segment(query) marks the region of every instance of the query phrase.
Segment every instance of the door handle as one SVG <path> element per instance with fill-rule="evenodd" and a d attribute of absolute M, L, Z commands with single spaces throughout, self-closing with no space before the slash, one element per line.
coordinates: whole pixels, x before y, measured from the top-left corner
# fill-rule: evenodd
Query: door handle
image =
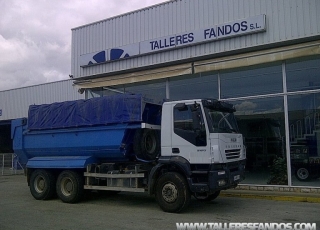
<path fill-rule="evenodd" d="M 172 153 L 179 154 L 180 152 L 179 148 L 172 148 Z"/>

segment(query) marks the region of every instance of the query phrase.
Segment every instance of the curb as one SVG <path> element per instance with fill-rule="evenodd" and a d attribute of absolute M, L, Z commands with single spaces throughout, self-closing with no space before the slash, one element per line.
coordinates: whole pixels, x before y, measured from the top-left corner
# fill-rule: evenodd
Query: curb
<path fill-rule="evenodd" d="M 284 201 L 301 202 L 320 203 L 320 197 L 306 196 L 301 196 L 301 194 L 286 195 L 282 195 L 276 194 L 278 195 L 269 194 L 271 195 L 263 194 L 258 194 L 238 193 L 237 194 L 228 192 L 221 192 L 220 195 L 222 197 L 237 197 L 242 198 L 261 199 L 269 200 Z"/>

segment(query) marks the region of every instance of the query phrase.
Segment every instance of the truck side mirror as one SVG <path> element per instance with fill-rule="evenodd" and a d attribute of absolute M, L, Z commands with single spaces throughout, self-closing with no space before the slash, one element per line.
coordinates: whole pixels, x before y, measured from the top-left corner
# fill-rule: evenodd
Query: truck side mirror
<path fill-rule="evenodd" d="M 200 106 L 199 104 L 195 102 L 194 104 L 190 106 L 191 111 L 193 112 L 198 111 L 198 110 Z"/>

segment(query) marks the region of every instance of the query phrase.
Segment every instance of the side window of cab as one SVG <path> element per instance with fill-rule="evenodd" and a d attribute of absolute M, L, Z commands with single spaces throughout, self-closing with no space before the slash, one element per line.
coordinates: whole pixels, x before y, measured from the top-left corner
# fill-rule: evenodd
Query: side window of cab
<path fill-rule="evenodd" d="M 174 133 L 192 144 L 196 146 L 207 146 L 206 136 L 206 132 L 202 112 L 200 106 L 197 107 L 196 104 L 189 105 L 181 104 L 177 104 L 174 108 Z"/>

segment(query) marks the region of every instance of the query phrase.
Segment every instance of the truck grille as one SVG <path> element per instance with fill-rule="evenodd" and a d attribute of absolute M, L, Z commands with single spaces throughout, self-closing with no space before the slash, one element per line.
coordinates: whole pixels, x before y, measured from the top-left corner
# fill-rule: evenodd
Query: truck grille
<path fill-rule="evenodd" d="M 240 154 L 241 150 L 239 149 L 227 149 L 229 150 L 225 150 L 226 157 L 228 160 L 232 159 L 236 159 L 240 157 Z"/>

